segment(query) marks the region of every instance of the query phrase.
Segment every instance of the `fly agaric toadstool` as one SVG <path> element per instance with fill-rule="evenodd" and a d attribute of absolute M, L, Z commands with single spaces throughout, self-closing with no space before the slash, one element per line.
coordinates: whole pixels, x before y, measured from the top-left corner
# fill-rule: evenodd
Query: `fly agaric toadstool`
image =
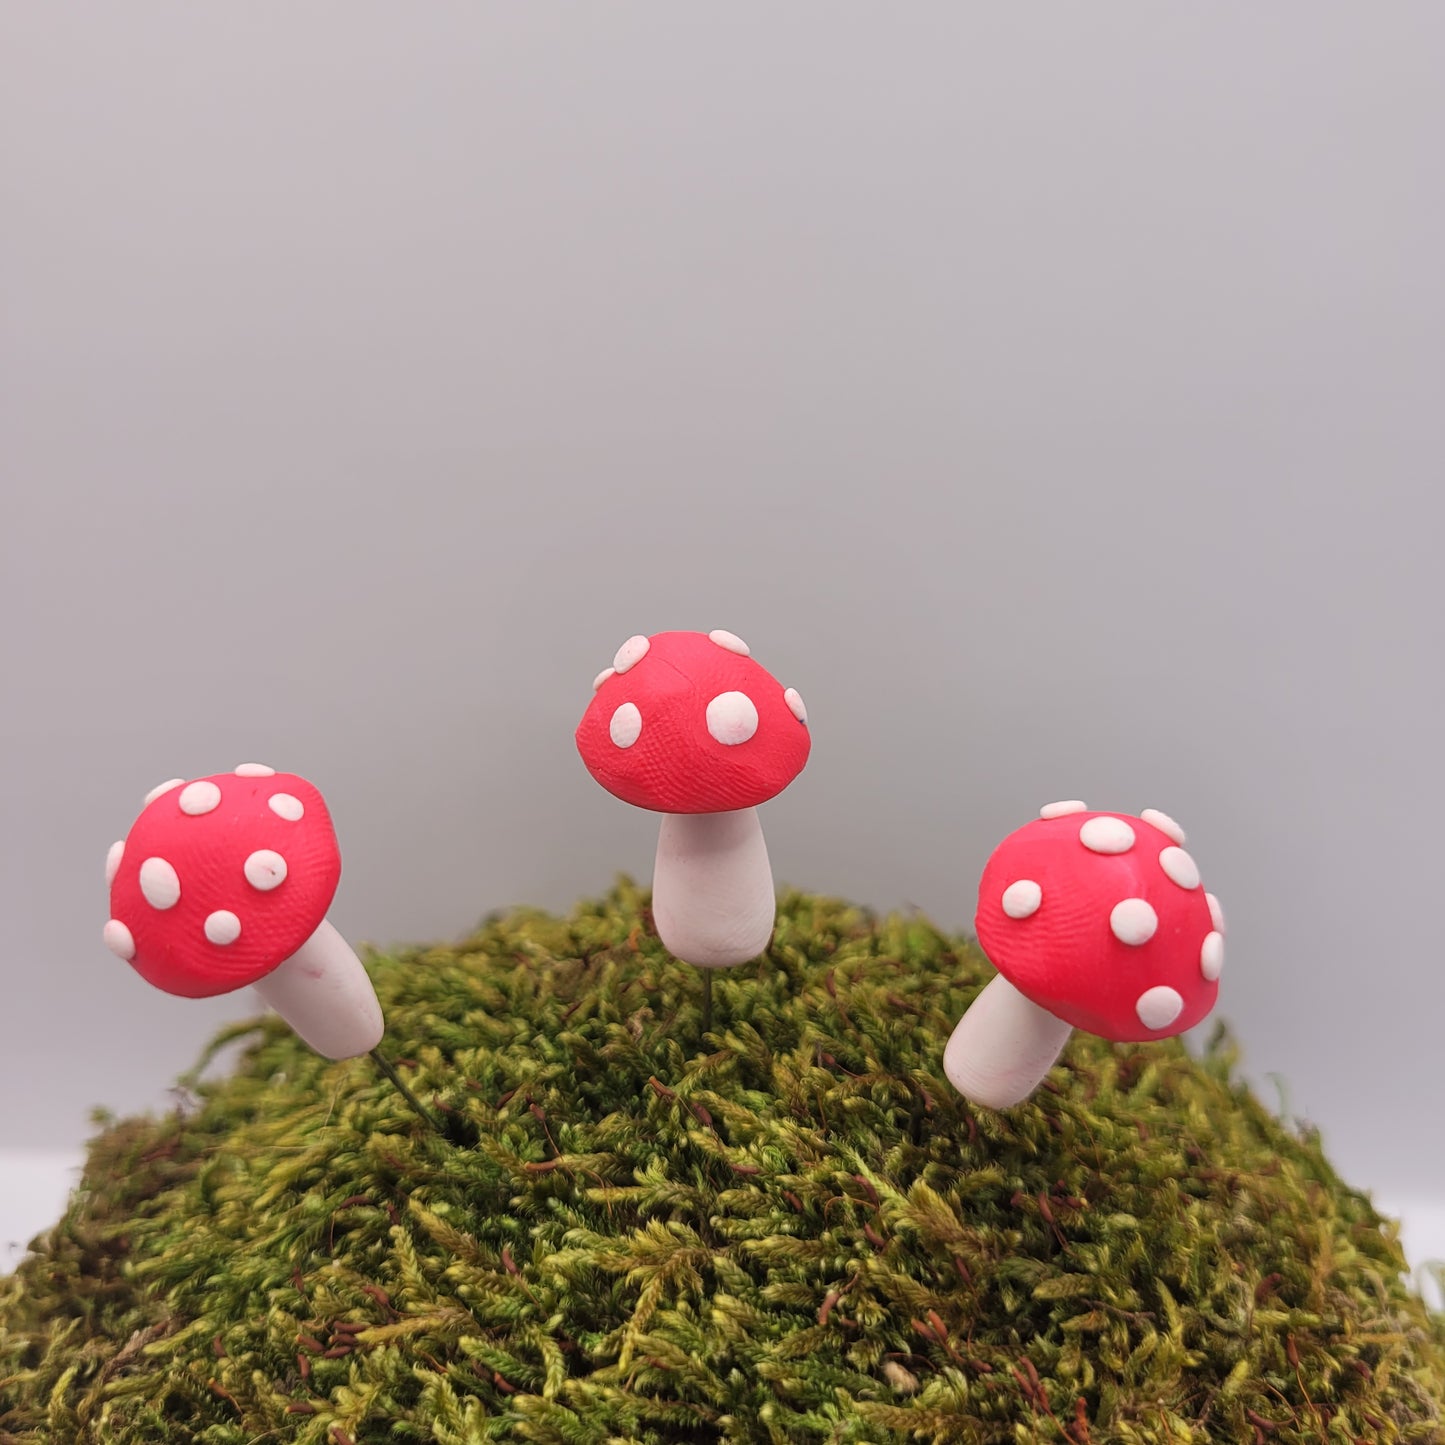
<path fill-rule="evenodd" d="M 190 781 L 174 779 L 152 791 L 126 839 L 111 846 L 106 863 L 111 915 L 102 932 L 106 945 L 153 986 L 173 995 L 196 998 L 225 994 L 250 985 L 315 1051 L 334 1060 L 370 1053 L 428 1122 L 437 1126 L 376 1051 L 384 1030 L 382 1011 L 368 975 L 356 954 L 326 917 L 340 879 L 341 861 L 332 821 L 319 791 L 305 779 L 258 764 L 243 764 L 233 771 Z"/>
<path fill-rule="evenodd" d="M 1020 1102 L 1038 1087 L 1075 1027 L 1116 1042 L 1166 1038 L 1198 1024 L 1214 1008 L 1223 961 L 1223 918 L 1216 898 L 1202 890 L 1198 868 L 1183 847 L 1186 835 L 1170 817 L 1151 808 L 1138 816 L 1092 812 L 1080 801 L 1048 805 L 1037 819 L 1010 835 L 992 854 L 982 875 L 975 927 L 980 946 L 998 971 L 957 1024 L 944 1052 L 944 1072 L 956 1088 L 975 1103 L 999 1109 Z"/>
<path fill-rule="evenodd" d="M 784 687 L 752 658 L 748 646 L 730 632 L 675 632 L 629 638 L 594 684 L 594 696 L 576 732 L 576 744 L 589 773 L 611 793 L 632 805 L 663 814 L 655 862 L 652 911 L 660 939 L 678 959 L 708 969 L 739 964 L 762 953 L 771 937 L 776 907 L 775 886 L 756 807 L 780 793 L 804 767 L 811 747 L 806 711 L 797 690 Z"/>

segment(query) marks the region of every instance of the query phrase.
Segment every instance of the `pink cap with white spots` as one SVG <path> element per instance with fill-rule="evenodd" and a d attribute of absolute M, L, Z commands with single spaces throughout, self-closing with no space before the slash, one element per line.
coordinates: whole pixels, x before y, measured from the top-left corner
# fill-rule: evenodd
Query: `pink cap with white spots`
<path fill-rule="evenodd" d="M 174 779 L 147 793 L 144 808 L 124 841 L 111 845 L 105 871 L 110 890 L 110 917 L 103 934 L 106 945 L 150 983 L 168 993 L 190 997 L 214 996 L 257 983 L 298 951 L 322 924 L 340 881 L 341 860 L 332 822 L 320 791 L 306 779 L 258 764 L 242 764 L 232 771 L 189 781 Z"/>
<path fill-rule="evenodd" d="M 594 695 L 575 734 L 578 750 L 591 775 L 614 795 L 641 808 L 675 815 L 718 813 L 754 807 L 779 794 L 804 768 L 811 746 L 806 710 L 796 689 L 785 688 L 751 657 L 750 650 L 733 632 L 669 632 L 629 638 L 594 682 Z"/>
<path fill-rule="evenodd" d="M 1202 890 L 1198 867 L 1184 848 L 1185 834 L 1169 816 L 1151 809 L 1137 816 L 1089 811 L 1080 801 L 1045 806 L 1039 819 L 1014 832 L 995 850 L 982 875 L 975 925 L 979 942 L 996 969 L 1027 999 L 1070 1025 L 1115 1041 L 1147 1040 L 1178 1034 L 1200 1022 L 1215 1007 L 1224 949 L 1222 912 L 1216 899 Z"/>

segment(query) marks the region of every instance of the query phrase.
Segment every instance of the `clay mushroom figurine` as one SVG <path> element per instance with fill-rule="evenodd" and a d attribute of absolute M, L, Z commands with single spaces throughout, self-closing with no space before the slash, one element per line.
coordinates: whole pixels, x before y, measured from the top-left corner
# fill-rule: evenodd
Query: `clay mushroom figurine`
<path fill-rule="evenodd" d="M 1224 951 L 1224 921 L 1218 900 L 1203 890 L 1197 865 L 1184 848 L 1185 834 L 1169 816 L 1149 808 L 1139 816 L 1089 811 L 1081 801 L 1049 804 L 1037 819 L 1010 835 L 992 854 L 982 875 L 975 927 L 980 946 L 998 971 L 957 1025 L 944 1051 L 944 1072 L 957 1089 L 976 1104 L 1003 1109 L 1028 1097 L 1052 1067 L 1074 1027 L 1117 1042 L 1167 1038 L 1197 1025 L 1215 1007 Z"/>
<path fill-rule="evenodd" d="M 662 814 L 654 871 L 652 912 L 660 939 L 678 959 L 708 969 L 737 965 L 759 955 L 769 943 L 777 909 L 774 881 L 757 808 L 786 788 L 806 764 L 811 744 L 806 710 L 796 689 L 785 688 L 752 658 L 748 646 L 734 634 L 721 630 L 708 633 L 678 631 L 629 638 L 594 684 L 594 696 L 576 732 L 576 745 L 589 772 L 603 787 L 627 803 Z M 709 1027 L 710 974 L 705 975 L 704 1028 Z"/>
<path fill-rule="evenodd" d="M 385 1025 L 375 992 L 360 960 L 326 916 L 340 879 L 341 861 L 333 824 L 320 792 L 305 779 L 258 764 L 243 764 L 234 771 L 190 781 L 175 778 L 152 790 L 126 839 L 111 846 L 106 865 L 111 915 L 103 930 L 104 943 L 148 982 L 167 993 L 198 999 L 252 986 L 310 1047 L 332 1060 L 370 1054 L 428 1123 L 437 1126 L 377 1050 Z"/>

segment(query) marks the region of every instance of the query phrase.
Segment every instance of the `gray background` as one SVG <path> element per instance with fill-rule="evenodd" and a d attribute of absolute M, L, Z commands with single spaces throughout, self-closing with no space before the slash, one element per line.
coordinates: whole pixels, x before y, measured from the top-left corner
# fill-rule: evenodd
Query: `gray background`
<path fill-rule="evenodd" d="M 570 741 L 593 674 L 633 630 L 730 627 L 808 700 L 816 739 L 812 766 L 764 818 L 780 878 L 965 925 L 989 847 L 1053 796 L 1174 812 L 1232 924 L 1223 1002 L 1256 1076 L 1281 1075 L 1290 1109 L 1319 1121 L 1349 1177 L 1397 1197 L 1445 1194 L 1440 1130 L 1442 581 L 1444 9 L 1436 5 L 774 6 L 29 5 L 13 0 L 0 31 L 4 699 L 0 1145 L 73 1144 L 91 1103 L 151 1103 L 216 1022 L 250 1003 L 191 1004 L 152 993 L 101 947 L 103 855 L 154 782 L 258 759 L 312 775 L 332 800 L 348 863 L 334 918 L 350 936 L 378 941 L 457 934 L 484 911 L 522 899 L 558 906 L 649 867 L 656 820 L 613 801 L 584 776 Z"/>

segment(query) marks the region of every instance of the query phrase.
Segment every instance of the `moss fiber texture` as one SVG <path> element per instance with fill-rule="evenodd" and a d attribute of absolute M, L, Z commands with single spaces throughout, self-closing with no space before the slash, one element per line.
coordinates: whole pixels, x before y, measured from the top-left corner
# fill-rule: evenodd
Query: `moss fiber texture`
<path fill-rule="evenodd" d="M 943 1080 L 940 1055 L 951 1026 L 992 971 L 972 947 L 911 916 L 879 919 L 833 900 L 785 897 L 768 956 L 717 976 L 713 1031 L 701 1032 L 699 973 L 669 958 L 650 931 L 645 896 L 626 886 L 564 919 L 524 911 L 487 922 L 466 942 L 371 960 L 401 1073 L 446 1116 L 452 1138 L 431 1134 L 366 1060 L 327 1064 L 273 1019 L 228 1032 L 248 1045 L 234 1076 L 191 1085 L 187 1105 L 166 1119 L 114 1123 L 94 1141 L 82 1190 L 14 1276 L 0 1281 L 0 1442 L 351 1445 L 678 1442 L 959 1442 L 963 1445 L 1444 1441 L 1445 1328 L 1408 1289 L 1393 1227 L 1335 1175 L 1311 1133 L 1280 1121 L 1232 1076 L 1231 1050 L 1220 1040 L 1197 1062 L 1177 1043 L 1113 1047 L 1079 1035 L 1035 1099 L 1004 1114 L 970 1108 Z"/>

